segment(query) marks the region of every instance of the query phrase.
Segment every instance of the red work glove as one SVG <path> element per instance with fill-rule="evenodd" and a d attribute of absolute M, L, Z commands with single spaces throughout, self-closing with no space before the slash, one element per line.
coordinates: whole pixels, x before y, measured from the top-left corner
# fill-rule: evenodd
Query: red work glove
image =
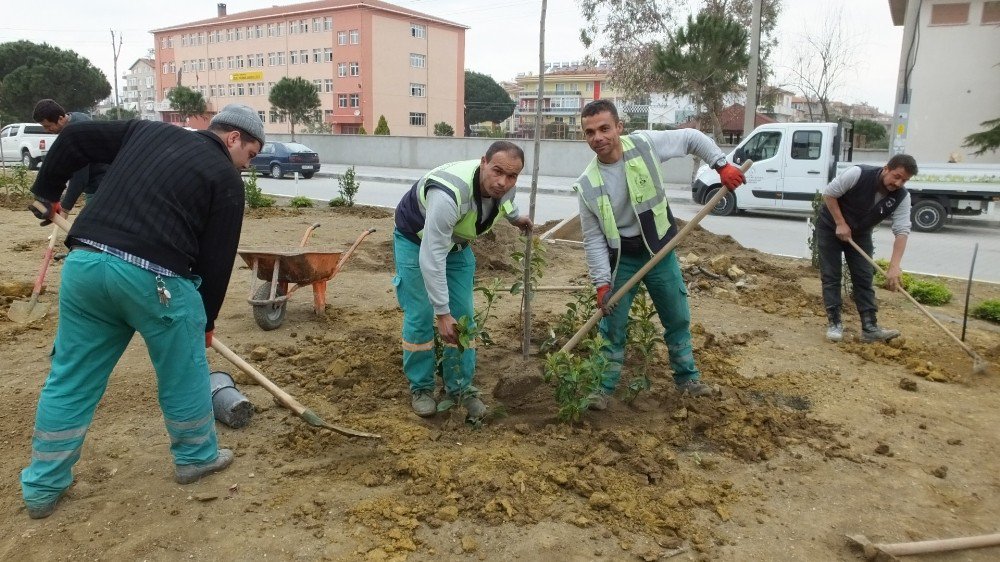
<path fill-rule="evenodd" d="M 55 202 L 53 203 L 39 199 L 37 201 L 43 205 L 46 209 L 44 213 L 38 209 L 33 205 L 29 205 L 28 208 L 37 218 L 41 219 L 40 226 L 46 226 L 51 224 L 51 218 L 62 212 L 61 202 Z"/>
<path fill-rule="evenodd" d="M 205 332 L 205 347 L 207 348 L 211 348 L 214 333 L 214 329 L 209 331 Z"/>
<path fill-rule="evenodd" d="M 610 314 L 614 307 L 613 306 L 609 307 L 608 302 L 612 294 L 610 284 L 604 284 L 596 288 L 596 297 L 597 307 L 600 308 L 605 316 L 610 315 Z"/>
<path fill-rule="evenodd" d="M 740 169 L 731 163 L 728 163 L 718 170 L 722 183 L 726 187 L 731 191 L 734 190 L 746 182 L 744 175 Z"/>

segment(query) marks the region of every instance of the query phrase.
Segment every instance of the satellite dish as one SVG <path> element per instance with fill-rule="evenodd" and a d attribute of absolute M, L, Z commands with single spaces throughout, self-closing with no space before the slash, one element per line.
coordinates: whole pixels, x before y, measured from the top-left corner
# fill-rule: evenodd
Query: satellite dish
<path fill-rule="evenodd" d="M 355 110 L 354 112 L 354 116 L 360 116 L 361 113 L 360 110 Z"/>

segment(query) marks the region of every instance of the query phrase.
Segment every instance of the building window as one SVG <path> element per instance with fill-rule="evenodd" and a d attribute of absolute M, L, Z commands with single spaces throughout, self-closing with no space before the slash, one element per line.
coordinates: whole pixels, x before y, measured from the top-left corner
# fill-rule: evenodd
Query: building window
<path fill-rule="evenodd" d="M 276 65 L 277 57 L 275 52 L 269 52 L 268 55 L 268 62 L 269 66 L 274 66 Z"/>
<path fill-rule="evenodd" d="M 410 63 L 411 67 L 416 68 L 424 68 L 425 66 L 426 56 L 422 54 L 412 53 L 410 55 Z"/>
<path fill-rule="evenodd" d="M 289 54 L 289 64 L 298 64 L 298 51 L 290 51 Z"/>
<path fill-rule="evenodd" d="M 284 32 L 284 22 L 276 24 L 276 36 L 279 37 L 283 36 Z"/>
<path fill-rule="evenodd" d="M 354 30 L 350 30 L 349 34 L 350 38 L 350 44 L 354 45 L 359 44 L 359 30 L 355 29 Z"/>
<path fill-rule="evenodd" d="M 347 108 L 348 106 L 348 95 L 346 94 L 338 94 L 338 107 L 343 108 Z"/>
<path fill-rule="evenodd" d="M 312 62 L 316 63 L 320 63 L 321 61 L 321 49 L 313 49 L 312 54 Z"/>
<path fill-rule="evenodd" d="M 334 91 L 333 86 L 333 79 L 323 79 L 323 91 L 326 93 L 330 93 Z"/>
<path fill-rule="evenodd" d="M 360 94 L 350 94 L 349 97 L 350 103 L 350 107 L 360 107 Z"/>
<path fill-rule="evenodd" d="M 418 24 L 411 24 L 411 37 L 416 38 L 424 38 L 426 35 L 426 26 Z"/>
<path fill-rule="evenodd" d="M 256 113 L 258 113 L 258 116 L 262 123 L 266 122 L 265 121 L 266 116 L 265 111 L 261 110 L 260 110 Z"/>
<path fill-rule="evenodd" d="M 271 23 L 272 24 L 267 24 L 267 37 L 274 37 L 275 35 L 275 24 Z"/>
<path fill-rule="evenodd" d="M 264 33 L 264 29 L 263 25 L 256 25 L 254 28 L 254 37 L 257 38 L 262 38 L 265 36 Z"/>
<path fill-rule="evenodd" d="M 316 92 L 320 92 L 322 87 L 322 80 L 320 79 L 314 79 L 313 82 L 314 87 L 316 91 Z"/>
<path fill-rule="evenodd" d="M 308 64 L 309 60 L 308 50 L 300 50 L 299 52 L 299 56 L 300 64 Z"/>
<path fill-rule="evenodd" d="M 1000 23 L 1000 1 L 991 1 L 993 0 L 984 2 L 984 5 L 981 20 L 981 24 L 995 24 Z"/>
<path fill-rule="evenodd" d="M 323 58 L 324 62 L 333 62 L 333 51 L 332 47 L 330 48 L 324 48 L 323 51 Z"/>
<path fill-rule="evenodd" d="M 348 38 L 347 33 L 346 31 L 339 31 L 337 35 L 338 37 L 338 45 L 346 45 L 347 43 Z"/>
<path fill-rule="evenodd" d="M 285 53 L 286 52 L 282 51 L 281 52 L 277 52 L 277 66 L 281 66 L 285 65 Z"/>
<path fill-rule="evenodd" d="M 244 96 L 245 94 L 245 85 L 242 83 L 237 83 L 237 95 L 240 96 Z"/>
<path fill-rule="evenodd" d="M 347 75 L 347 63 L 338 63 L 338 77 L 346 77 Z"/>
<path fill-rule="evenodd" d="M 932 5 L 930 25 L 963 25 L 968 23 L 970 4 L 968 1 L 963 3 L 943 4 L 936 4 Z"/>
<path fill-rule="evenodd" d="M 349 66 L 350 66 L 350 75 L 353 76 L 359 76 L 360 74 L 360 68 L 359 63 L 355 62 L 351 62 Z"/>
<path fill-rule="evenodd" d="M 252 96 L 257 95 L 257 92 L 255 83 L 251 83 L 247 84 L 247 91 L 248 95 Z"/>
<path fill-rule="evenodd" d="M 425 84 L 410 83 L 410 96 L 415 97 L 425 97 Z"/>
<path fill-rule="evenodd" d="M 312 21 L 312 31 L 315 32 L 320 32 L 321 30 L 321 19 L 319 18 L 313 18 Z"/>
<path fill-rule="evenodd" d="M 323 20 L 323 31 L 331 31 L 332 29 L 332 17 L 324 17 Z"/>
<path fill-rule="evenodd" d="M 426 113 L 409 112 L 409 122 L 411 126 L 426 126 Z"/>
<path fill-rule="evenodd" d="M 228 90 L 229 96 L 235 96 L 236 94 L 236 84 L 231 82 L 228 86 Z"/>
<path fill-rule="evenodd" d="M 265 66 L 264 65 L 264 54 L 262 53 L 257 53 L 256 56 L 256 66 L 261 67 Z"/>

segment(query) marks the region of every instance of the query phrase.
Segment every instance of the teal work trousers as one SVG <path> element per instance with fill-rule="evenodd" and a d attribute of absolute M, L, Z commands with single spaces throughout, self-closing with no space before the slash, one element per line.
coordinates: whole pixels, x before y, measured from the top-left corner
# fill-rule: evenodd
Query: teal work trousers
<path fill-rule="evenodd" d="M 72 467 L 80 457 L 84 439 L 111 373 L 136 331 L 143 337 L 156 373 L 159 404 L 164 416 L 174 462 L 179 465 L 209 462 L 216 458 L 218 449 L 209 381 L 209 369 L 204 347 L 206 318 L 197 280 L 169 277 L 162 278 L 172 297 L 166 307 L 158 299 L 155 274 L 107 253 L 72 250 L 65 261 L 59 295 L 59 318 L 49 374 L 41 391 L 36 414 L 30 465 L 20 473 L 25 504 L 36 508 L 53 502 L 72 484 Z"/>
<path fill-rule="evenodd" d="M 700 378 L 700 373 L 695 365 L 690 330 L 690 313 L 686 288 L 675 253 L 671 251 L 668 255 L 649 271 L 642 280 L 653 303 L 664 329 L 663 338 L 668 348 L 669 360 L 675 383 L 679 384 Z M 599 324 L 599 334 L 608 341 L 604 350 L 609 363 L 602 381 L 602 389 L 609 394 L 613 392 L 619 381 L 624 360 L 630 308 L 638 288 L 637 283 L 618 303 L 610 315 L 602 318 Z M 649 256 L 630 256 L 622 255 L 617 268 L 613 289 L 613 294 L 650 260 Z"/>
<path fill-rule="evenodd" d="M 397 230 L 394 234 L 394 252 L 396 275 L 393 280 L 399 305 L 403 311 L 402 339 L 403 343 L 403 371 L 409 382 L 411 392 L 434 389 L 437 363 L 434 339 L 436 322 L 433 307 L 427 295 L 419 265 L 420 246 L 409 240 Z M 449 309 L 456 321 L 466 315 L 470 320 L 470 327 L 474 328 L 473 288 L 475 267 L 475 258 L 471 248 L 467 246 L 462 250 L 449 253 L 446 262 L 446 275 L 449 297 Z M 473 347 L 459 353 L 457 347 L 445 343 L 443 351 L 440 371 L 446 392 L 456 397 L 476 390 L 472 385 L 476 363 L 476 351 Z"/>

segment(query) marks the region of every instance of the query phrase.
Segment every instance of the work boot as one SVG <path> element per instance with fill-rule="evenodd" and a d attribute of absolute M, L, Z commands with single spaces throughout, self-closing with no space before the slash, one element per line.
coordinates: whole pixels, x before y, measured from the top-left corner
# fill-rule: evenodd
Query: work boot
<path fill-rule="evenodd" d="M 877 324 L 876 314 L 873 310 L 861 314 L 862 328 L 861 338 L 863 342 L 868 343 L 879 342 L 877 341 L 886 342 L 900 336 L 900 332 L 896 330 L 880 328 Z"/>
<path fill-rule="evenodd" d="M 588 395 L 588 407 L 590 410 L 603 411 L 609 407 L 611 399 L 610 394 L 605 392 L 602 390 L 598 390 Z"/>
<path fill-rule="evenodd" d="M 43 505 L 33 506 L 26 504 L 26 507 L 29 518 L 34 519 L 41 519 L 50 516 L 54 511 L 56 506 L 63 494 L 61 493 L 52 501 Z"/>
<path fill-rule="evenodd" d="M 827 340 L 831 342 L 838 342 L 842 341 L 843 337 L 843 327 L 842 323 L 830 323 L 827 327 L 826 336 Z"/>
<path fill-rule="evenodd" d="M 693 397 L 710 396 L 716 392 L 708 385 L 703 383 L 699 380 L 696 379 L 677 384 L 677 388 L 680 393 L 689 395 Z"/>
<path fill-rule="evenodd" d="M 417 390 L 412 392 L 411 402 L 411 406 L 414 412 L 421 417 L 429 417 L 434 415 L 437 410 L 437 404 L 433 396 L 433 391 L 428 389 Z"/>
<path fill-rule="evenodd" d="M 234 457 L 232 451 L 228 449 L 219 449 L 216 460 L 205 463 L 182 465 L 175 465 L 175 482 L 182 484 L 190 484 L 210 474 L 221 471 L 228 467 L 232 462 Z"/>
<path fill-rule="evenodd" d="M 471 395 L 464 398 L 461 402 L 467 412 L 466 419 L 472 421 L 479 421 L 486 415 L 488 408 L 477 395 Z"/>

